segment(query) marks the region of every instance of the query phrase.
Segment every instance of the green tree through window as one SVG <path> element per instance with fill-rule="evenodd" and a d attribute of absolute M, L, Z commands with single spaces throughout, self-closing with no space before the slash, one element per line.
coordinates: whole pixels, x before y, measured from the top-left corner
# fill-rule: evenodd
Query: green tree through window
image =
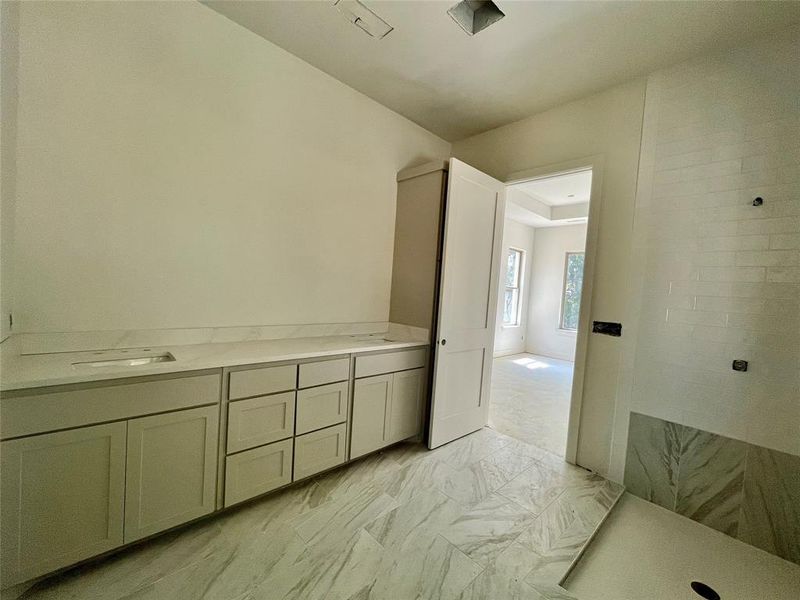
<path fill-rule="evenodd" d="M 515 326 L 520 324 L 520 290 L 522 282 L 522 269 L 524 254 L 521 250 L 510 248 L 508 252 L 506 267 L 505 282 L 505 289 L 503 303 L 503 324 Z"/>
<path fill-rule="evenodd" d="M 583 252 L 575 253 L 568 252 L 566 256 L 565 275 L 562 302 L 561 321 L 560 325 L 561 329 L 570 330 L 577 330 L 580 308 L 585 254 Z"/>

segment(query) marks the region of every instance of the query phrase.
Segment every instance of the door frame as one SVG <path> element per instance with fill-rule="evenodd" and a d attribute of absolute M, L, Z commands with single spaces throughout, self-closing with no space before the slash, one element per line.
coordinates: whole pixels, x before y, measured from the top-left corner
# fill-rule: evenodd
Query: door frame
<path fill-rule="evenodd" d="M 587 350 L 591 321 L 600 213 L 602 202 L 602 188 L 604 159 L 604 155 L 594 155 L 513 172 L 503 178 L 506 185 L 547 178 L 592 169 L 592 178 L 587 226 L 583 280 L 572 385 L 565 456 L 567 463 L 577 464 L 577 454 L 580 435 L 580 422 L 584 391 Z"/>

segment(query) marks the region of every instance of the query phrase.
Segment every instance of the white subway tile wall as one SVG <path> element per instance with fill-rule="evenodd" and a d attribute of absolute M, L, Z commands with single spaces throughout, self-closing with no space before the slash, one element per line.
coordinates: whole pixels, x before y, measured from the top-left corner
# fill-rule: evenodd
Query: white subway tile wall
<path fill-rule="evenodd" d="M 794 28 L 766 41 L 657 72 L 648 78 L 634 229 L 631 322 L 628 331 L 612 453 L 612 476 L 620 477 L 630 410 L 794 454 L 800 454 L 800 29 Z M 732 371 L 733 359 L 749 360 L 748 372 Z M 764 199 L 761 206 L 753 206 L 756 197 Z"/>

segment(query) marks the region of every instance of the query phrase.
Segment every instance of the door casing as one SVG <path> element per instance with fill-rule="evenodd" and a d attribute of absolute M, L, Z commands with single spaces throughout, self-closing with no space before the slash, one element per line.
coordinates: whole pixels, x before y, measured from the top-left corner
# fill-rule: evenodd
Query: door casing
<path fill-rule="evenodd" d="M 590 156 L 510 173 L 504 179 L 506 185 L 579 172 L 591 169 L 592 177 L 587 228 L 583 282 L 576 346 L 565 458 L 568 463 L 577 464 L 577 456 L 581 426 L 580 421 L 584 392 L 587 349 L 591 325 L 593 292 L 600 216 L 602 200 L 602 186 L 604 158 L 602 154 Z"/>

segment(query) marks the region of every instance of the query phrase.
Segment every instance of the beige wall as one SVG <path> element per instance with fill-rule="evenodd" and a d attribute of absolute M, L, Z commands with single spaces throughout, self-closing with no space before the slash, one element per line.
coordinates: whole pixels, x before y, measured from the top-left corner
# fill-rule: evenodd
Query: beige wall
<path fill-rule="evenodd" d="M 198 3 L 76 3 L 42 2 L 21 5 L 17 199 L 15 331 L 59 331 L 385 320 L 388 316 L 397 171 L 412 164 L 449 156 L 449 144 Z"/>
<path fill-rule="evenodd" d="M 587 228 L 585 224 L 571 226 L 540 228 L 536 229 L 532 261 L 531 281 L 526 349 L 531 353 L 571 361 L 575 361 L 576 332 L 566 331 L 559 328 L 564 280 L 566 252 L 584 252 Z"/>
<path fill-rule="evenodd" d="M 800 177 L 800 27 L 754 44 L 655 73 L 648 79 L 632 266 L 632 297 L 636 300 L 626 344 L 625 365 L 614 438 L 613 473 L 618 478 L 624 465 L 630 410 L 800 456 Z M 748 372 L 734 372 L 730 366 L 734 359 L 749 360 Z M 751 205 L 757 195 L 765 200 L 761 207 Z"/>
<path fill-rule="evenodd" d="M 627 303 L 627 280 L 645 84 L 644 78 L 453 144 L 454 156 L 504 181 L 510 173 L 594 155 L 603 155 L 604 161 L 598 247 L 592 304 L 592 319 L 624 322 Z M 577 457 L 578 463 L 604 474 L 608 469 L 612 426 L 619 373 L 621 339 L 592 334 L 588 343 L 581 423 Z"/>
<path fill-rule="evenodd" d="M 0 340 L 5 339 L 10 332 L 9 317 L 14 295 L 13 277 L 14 221 L 16 197 L 16 157 L 15 153 L 16 139 L 17 108 L 18 18 L 18 4 L 14 2 L 0 2 Z"/>
<path fill-rule="evenodd" d="M 531 270 L 534 242 L 534 229 L 523 224 L 506 218 L 504 225 L 502 257 L 502 264 L 505 268 L 509 247 L 524 251 L 524 258 L 522 282 L 520 297 L 520 324 L 516 326 L 504 326 L 502 322 L 504 298 L 504 278 L 501 274 L 500 289 L 498 295 L 498 305 L 494 351 L 495 356 L 511 355 L 525 351 L 526 337 L 528 318 L 529 294 L 531 287 Z"/>

